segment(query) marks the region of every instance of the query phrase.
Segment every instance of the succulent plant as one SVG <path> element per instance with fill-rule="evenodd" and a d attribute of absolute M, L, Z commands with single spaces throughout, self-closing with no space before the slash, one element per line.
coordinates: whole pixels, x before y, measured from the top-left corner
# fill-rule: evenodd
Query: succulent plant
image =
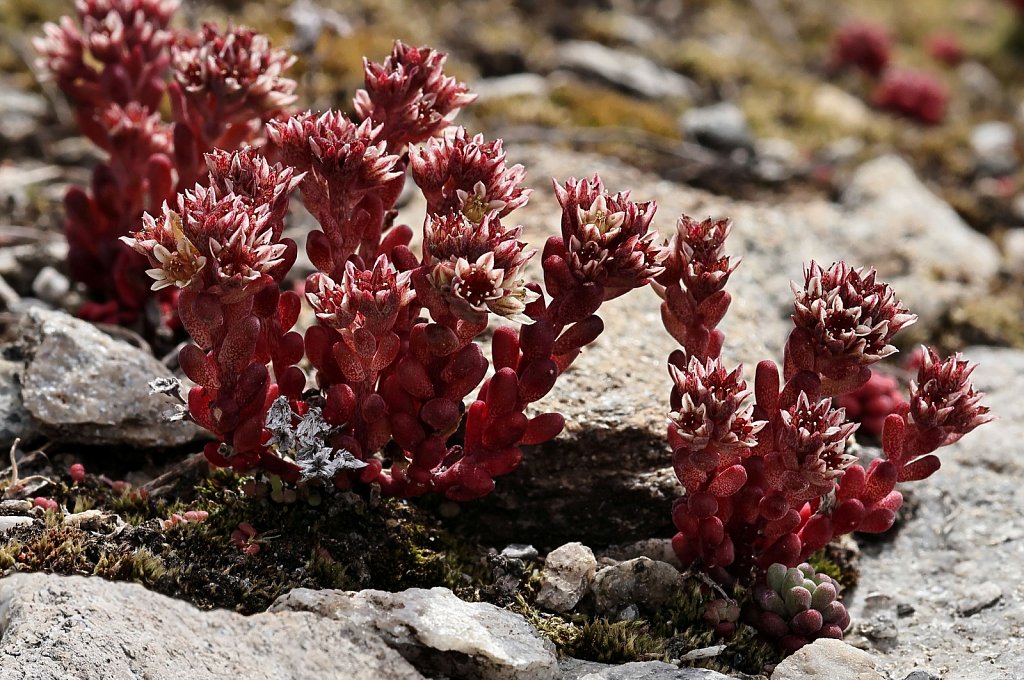
<path fill-rule="evenodd" d="M 744 618 L 762 634 L 787 651 L 794 651 L 818 638 L 842 639 L 844 630 L 850 621 L 847 610 L 838 599 L 839 585 L 830 577 L 822 573 L 816 573 L 813 567 L 806 563 L 788 569 L 784 564 L 775 563 L 768 568 L 763 582 L 754 587 L 753 600 L 744 611 Z"/>
<path fill-rule="evenodd" d="M 723 637 L 728 637 L 734 632 L 741 613 L 739 605 L 733 599 L 717 598 L 707 603 L 703 617 L 706 622 L 712 626 L 716 634 Z"/>

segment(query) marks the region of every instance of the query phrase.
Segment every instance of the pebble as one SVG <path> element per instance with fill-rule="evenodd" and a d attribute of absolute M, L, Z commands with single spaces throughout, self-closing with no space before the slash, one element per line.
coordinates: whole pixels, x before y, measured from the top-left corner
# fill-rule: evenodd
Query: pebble
<path fill-rule="evenodd" d="M 679 120 L 681 130 L 689 138 L 694 139 L 704 146 L 724 151 L 731 151 L 735 149 L 753 149 L 754 139 L 748 127 L 745 116 L 740 108 L 731 102 L 721 102 L 710 106 L 689 109 L 683 113 Z"/>
<path fill-rule="evenodd" d="M 603 568 L 595 576 L 592 588 L 598 613 L 620 615 L 624 609 L 634 605 L 649 610 L 668 602 L 676 592 L 679 582 L 679 572 L 673 565 L 643 557 L 639 557 L 616 565 Z"/>
<path fill-rule="evenodd" d="M 871 111 L 861 99 L 831 84 L 822 84 L 815 89 L 811 98 L 811 108 L 816 116 L 837 126 L 851 131 L 860 130 L 868 126 L 872 117 Z"/>
<path fill-rule="evenodd" d="M 534 546 L 527 544 L 510 544 L 501 551 L 501 556 L 511 559 L 516 559 L 524 561 L 534 561 L 538 558 L 539 554 L 537 550 Z"/>
<path fill-rule="evenodd" d="M 473 84 L 472 90 L 477 96 L 479 101 L 484 101 L 516 97 L 534 96 L 541 97 L 546 96 L 549 90 L 549 85 L 547 79 L 540 75 L 532 73 L 520 73 L 511 75 L 482 79 Z"/>
<path fill-rule="evenodd" d="M 47 266 L 39 271 L 32 284 L 32 291 L 39 299 L 51 305 L 61 306 L 70 290 L 71 286 L 69 279 L 62 273 L 53 267 Z"/>
<path fill-rule="evenodd" d="M 999 585 L 991 581 L 987 581 L 968 588 L 962 593 L 958 610 L 963 616 L 968 617 L 996 604 L 1002 598 L 1003 592 Z"/>
<path fill-rule="evenodd" d="M 0 82 L 0 138 L 9 143 L 18 143 L 28 139 L 37 132 L 42 120 L 47 114 L 48 107 L 46 99 L 41 95 L 23 90 Z"/>
<path fill-rule="evenodd" d="M 766 138 L 756 140 L 754 151 L 754 171 L 763 181 L 774 183 L 780 183 L 790 179 L 799 171 L 800 153 L 796 145 L 787 139 L 779 138 Z"/>
<path fill-rule="evenodd" d="M 557 53 L 558 66 L 563 69 L 594 78 L 626 91 L 651 99 L 673 98 L 690 100 L 694 98 L 697 89 L 693 81 L 680 74 L 660 66 L 643 56 L 607 47 L 596 42 L 584 41 L 567 41 L 559 46 Z"/>
<path fill-rule="evenodd" d="M 905 677 L 904 680 L 941 680 L 941 677 L 924 670 L 914 670 Z"/>
<path fill-rule="evenodd" d="M 979 173 L 992 176 L 1002 176 L 1010 173 L 1017 167 L 1019 159 L 1015 148 L 1017 139 L 1015 129 L 1011 124 L 1001 121 L 989 121 L 977 125 L 970 134 L 970 143 L 976 157 L 977 169 Z"/>
<path fill-rule="evenodd" d="M 992 104 L 1000 102 L 1003 96 L 1003 87 L 999 80 L 989 69 L 979 62 L 968 61 L 961 64 L 957 69 L 957 76 L 968 93 L 969 101 L 980 104 Z"/>
<path fill-rule="evenodd" d="M 771 676 L 771 680 L 820 680 L 824 678 L 831 680 L 884 680 L 882 675 L 875 670 L 875 661 L 871 654 L 851 646 L 839 640 L 822 638 L 802 648 L 779 663 Z"/>
<path fill-rule="evenodd" d="M 572 542 L 564 545 L 550 552 L 546 558 L 541 577 L 541 587 L 537 597 L 537 604 L 551 611 L 565 613 L 573 610 L 588 590 L 595 577 L 597 564 L 593 551 L 588 547 L 578 542 Z"/>

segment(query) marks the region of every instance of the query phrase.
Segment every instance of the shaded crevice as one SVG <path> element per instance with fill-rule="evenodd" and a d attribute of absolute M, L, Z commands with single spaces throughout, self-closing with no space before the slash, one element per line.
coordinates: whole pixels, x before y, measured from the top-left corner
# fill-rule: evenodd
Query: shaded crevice
<path fill-rule="evenodd" d="M 675 532 L 671 519 L 671 502 L 681 491 L 671 469 L 671 455 L 663 439 L 644 429 L 629 428 L 620 430 L 595 429 L 568 434 L 544 445 L 524 448 L 522 464 L 516 472 L 498 479 L 495 491 L 487 497 L 461 506 L 458 515 L 449 521 L 453 530 L 488 545 L 499 547 L 514 543 L 532 544 L 541 551 L 547 551 L 568 542 L 579 541 L 592 547 L 601 547 L 655 537 L 669 537 Z M 437 505 L 440 501 L 424 498 L 423 505 Z"/>

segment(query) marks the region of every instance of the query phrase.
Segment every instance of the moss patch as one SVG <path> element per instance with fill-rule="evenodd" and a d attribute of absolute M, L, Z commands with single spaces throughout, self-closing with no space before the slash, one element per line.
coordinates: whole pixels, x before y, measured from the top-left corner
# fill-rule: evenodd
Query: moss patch
<path fill-rule="evenodd" d="M 47 512 L 40 522 L 11 530 L 0 544 L 0 568 L 16 570 L 95 575 L 110 579 L 137 581 L 156 591 L 191 602 L 202 608 L 227 607 L 246 614 L 265 610 L 277 596 L 295 587 L 396 590 L 411 587 L 449 586 L 462 596 L 473 597 L 472 578 L 464 578 L 464 569 L 483 579 L 487 569 L 472 561 L 477 549 L 459 544 L 435 526 L 431 520 L 403 502 L 375 501 L 353 494 L 336 494 L 317 507 L 304 500 L 282 505 L 264 497 L 253 498 L 239 492 L 239 479 L 220 473 L 201 486 L 197 499 L 189 503 L 152 501 L 130 491 L 116 494 L 94 479 L 74 488 L 64 485 L 51 495 L 64 507 L 118 512 L 127 523 L 116 531 L 113 522 L 99 529 L 71 525 L 55 512 Z M 209 512 L 207 521 L 180 523 L 164 529 L 160 521 L 191 509 Z M 255 528 L 256 534 L 243 540 L 231 537 L 243 522 Z"/>

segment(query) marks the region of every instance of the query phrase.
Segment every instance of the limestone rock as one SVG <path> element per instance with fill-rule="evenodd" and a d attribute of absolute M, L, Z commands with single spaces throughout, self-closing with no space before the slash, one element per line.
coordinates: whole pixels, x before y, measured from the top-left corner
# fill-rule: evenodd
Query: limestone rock
<path fill-rule="evenodd" d="M 324 620 L 312 613 L 285 611 L 248 617 L 222 610 L 203 612 L 184 602 L 153 593 L 136 584 L 115 583 L 96 578 L 64 577 L 38 573 L 12 575 L 0 581 L 0 680 L 75 678 L 79 680 L 132 680 L 139 677 L 158 678 L 289 680 L 317 677 L 343 677 L 355 680 L 420 680 L 423 676 L 379 637 L 357 629 Z"/>
<path fill-rule="evenodd" d="M 895 156 L 886 156 L 865 164 L 856 171 L 843 196 L 843 203 L 852 218 L 841 228 L 843 245 L 834 255 L 849 257 L 852 263 L 875 266 L 895 289 L 910 309 L 921 317 L 922 333 L 935 323 L 943 311 L 964 300 L 987 293 L 988 284 L 999 270 L 999 252 L 990 240 L 968 227 L 955 211 L 923 185 L 906 162 Z"/>
<path fill-rule="evenodd" d="M 30 309 L 23 319 L 11 350 L 21 355 L 26 364 L 20 376 L 22 402 L 41 433 L 53 439 L 84 444 L 120 444 L 145 448 L 177 447 L 197 438 L 202 431 L 191 423 L 167 422 L 165 415 L 172 405 L 169 397 L 149 394 L 148 382 L 168 374 L 168 369 L 148 353 L 105 334 L 90 324 L 60 312 Z"/>
<path fill-rule="evenodd" d="M 485 680 L 547 680 L 559 677 L 554 644 L 544 638 L 520 616 L 486 603 L 468 603 L 458 599 L 448 588 L 411 589 L 398 593 L 369 590 L 354 592 L 296 589 L 278 599 L 268 612 L 306 611 L 341 622 L 346 626 L 379 636 L 417 668 L 434 677 L 439 674 L 454 678 L 479 678 Z"/>
<path fill-rule="evenodd" d="M 1018 156 L 1016 150 L 1017 138 L 1014 126 L 1004 121 L 989 121 L 978 124 L 971 132 L 970 143 L 976 158 L 977 169 L 981 174 L 999 176 L 1013 172 L 1018 163 Z"/>
<path fill-rule="evenodd" d="M 37 426 L 31 415 L 26 409 L 22 400 L 21 381 L 21 372 L 24 366 L 19 362 L 0 358 L 0 447 L 7 446 L 17 438 L 28 441 L 35 437 Z"/>
<path fill-rule="evenodd" d="M 0 534 L 5 532 L 18 526 L 26 525 L 30 525 L 34 522 L 33 517 L 13 515 L 15 516 L 6 515 L 4 516 L 0 516 Z"/>
<path fill-rule="evenodd" d="M 595 597 L 598 613 L 616 613 L 631 605 L 650 610 L 669 601 L 678 589 L 680 573 L 672 565 L 643 557 L 639 557 L 616 565 L 603 568 L 597 573 L 592 587 Z"/>
<path fill-rule="evenodd" d="M 726 680 L 730 677 L 709 669 L 695 668 L 680 668 L 671 664 L 658 661 L 642 662 L 635 662 L 613 665 L 568 658 L 559 663 L 563 673 L 562 680 Z"/>
<path fill-rule="evenodd" d="M 558 65 L 564 69 L 592 77 L 624 90 L 652 99 L 667 98 L 692 99 L 697 87 L 691 80 L 680 74 L 660 66 L 640 55 L 610 48 L 595 42 L 585 41 L 567 41 L 559 46 L 557 56 Z"/>
<path fill-rule="evenodd" d="M 873 657 L 869 653 L 851 646 L 839 640 L 822 638 L 802 648 L 778 664 L 771 676 L 771 680 L 818 680 L 826 677 L 832 680 L 883 680 L 883 676 L 876 671 Z"/>
<path fill-rule="evenodd" d="M 964 350 L 964 356 L 980 365 L 972 375 L 977 389 L 988 392 L 983 401 L 999 417 L 938 452 L 943 465 L 933 476 L 912 486 L 916 505 L 913 520 L 904 524 L 882 550 L 863 553 L 859 570 L 870 579 L 870 590 L 859 588 L 847 604 L 854 622 L 872 617 L 871 591 L 887 593 L 895 603 L 911 603 L 914 613 L 893 619 L 899 635 L 897 645 L 854 636 L 849 641 L 873 650 L 881 668 L 893 678 L 902 678 L 916 668 L 943 669 L 944 676 L 987 680 L 1024 677 L 1024 640 L 1013 632 L 1024 623 L 1024 596 L 1012 585 L 1024 581 L 1024 560 L 1020 559 L 1024 528 L 1014 518 L 1015 509 L 1024 506 L 1024 468 L 1019 455 L 1019 444 L 1024 438 L 1024 351 L 977 347 Z M 997 588 L 1002 592 L 998 602 L 973 611 L 977 605 L 992 604 Z"/>
<path fill-rule="evenodd" d="M 0 82 L 0 139 L 8 143 L 18 143 L 26 140 L 37 131 L 47 113 L 48 108 L 46 100 L 42 95 L 29 92 L 5 82 Z"/>
<path fill-rule="evenodd" d="M 551 611 L 565 613 L 572 611 L 589 588 L 595 576 L 597 564 L 593 551 L 579 542 L 572 542 L 564 545 L 549 553 L 546 558 L 541 576 L 541 586 L 537 599 L 537 604 Z"/>
<path fill-rule="evenodd" d="M 971 616 L 997 603 L 1001 598 L 1003 594 L 1002 588 L 996 583 L 991 581 L 987 581 L 967 589 L 961 596 L 961 602 L 959 608 L 960 613 L 964 616 Z"/>
<path fill-rule="evenodd" d="M 709 106 L 690 109 L 683 113 L 679 122 L 680 127 L 686 136 L 695 139 L 704 146 L 725 151 L 736 149 L 751 149 L 754 145 L 754 139 L 748 127 L 745 116 L 741 109 L 731 102 L 721 102 Z"/>

